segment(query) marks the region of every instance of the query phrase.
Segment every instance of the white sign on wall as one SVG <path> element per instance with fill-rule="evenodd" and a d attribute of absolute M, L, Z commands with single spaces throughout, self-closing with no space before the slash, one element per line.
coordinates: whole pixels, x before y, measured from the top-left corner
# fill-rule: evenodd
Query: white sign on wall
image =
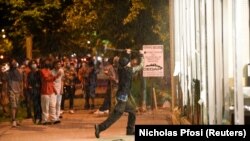
<path fill-rule="evenodd" d="M 143 45 L 144 57 L 144 62 L 143 77 L 163 77 L 164 75 L 164 58 L 163 49 L 163 45 Z"/>

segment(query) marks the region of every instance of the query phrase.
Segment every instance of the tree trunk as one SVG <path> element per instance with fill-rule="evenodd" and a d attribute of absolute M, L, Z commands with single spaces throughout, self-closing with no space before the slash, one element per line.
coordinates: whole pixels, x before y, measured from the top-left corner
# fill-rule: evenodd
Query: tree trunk
<path fill-rule="evenodd" d="M 26 58 L 28 59 L 32 59 L 32 52 L 33 40 L 31 35 L 27 35 L 29 36 L 26 36 Z"/>

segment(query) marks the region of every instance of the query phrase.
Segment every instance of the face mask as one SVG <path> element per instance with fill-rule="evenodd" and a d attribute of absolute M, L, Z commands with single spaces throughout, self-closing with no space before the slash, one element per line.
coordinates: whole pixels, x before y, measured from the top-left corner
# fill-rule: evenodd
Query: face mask
<path fill-rule="evenodd" d="M 12 64 L 14 68 L 16 68 L 20 65 L 16 62 Z"/>
<path fill-rule="evenodd" d="M 45 63 L 44 66 L 46 68 L 51 68 L 51 64 L 49 63 Z"/>
<path fill-rule="evenodd" d="M 70 64 L 67 64 L 66 67 L 69 68 L 70 68 Z"/>
<path fill-rule="evenodd" d="M 37 67 L 37 65 L 36 64 L 32 64 L 31 67 L 32 69 L 36 69 Z"/>

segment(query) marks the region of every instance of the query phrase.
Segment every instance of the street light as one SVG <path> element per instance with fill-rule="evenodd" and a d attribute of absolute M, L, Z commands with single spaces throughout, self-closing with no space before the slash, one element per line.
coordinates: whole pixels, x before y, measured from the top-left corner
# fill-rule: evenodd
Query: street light
<path fill-rule="evenodd" d="M 87 44 L 88 53 L 90 51 L 91 51 L 90 43 L 91 43 L 88 39 Z"/>
<path fill-rule="evenodd" d="M 6 38 L 5 31 L 5 29 L 0 30 L 2 31 L 2 37 L 3 39 Z"/>

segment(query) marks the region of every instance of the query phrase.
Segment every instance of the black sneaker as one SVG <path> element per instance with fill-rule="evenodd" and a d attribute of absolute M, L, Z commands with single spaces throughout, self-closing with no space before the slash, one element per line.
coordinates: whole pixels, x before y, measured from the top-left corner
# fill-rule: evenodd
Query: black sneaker
<path fill-rule="evenodd" d="M 135 135 L 135 131 L 133 130 L 127 130 L 126 135 Z"/>
<path fill-rule="evenodd" d="M 91 104 L 90 108 L 91 110 L 95 109 L 95 108 L 94 104 Z"/>
<path fill-rule="evenodd" d="M 62 122 L 59 120 L 57 120 L 52 123 L 54 124 L 58 124 Z"/>
<path fill-rule="evenodd" d="M 84 110 L 89 110 L 90 109 L 90 105 L 85 105 L 84 108 Z"/>
<path fill-rule="evenodd" d="M 42 125 L 48 125 L 48 122 L 43 122 Z"/>
<path fill-rule="evenodd" d="M 135 135 L 135 132 L 128 132 L 127 135 Z"/>
<path fill-rule="evenodd" d="M 95 124 L 95 134 L 96 138 L 99 138 L 100 137 L 99 133 L 100 135 L 99 125 Z"/>
<path fill-rule="evenodd" d="M 52 125 L 52 122 L 45 122 L 43 123 L 41 124 L 43 125 Z"/>

